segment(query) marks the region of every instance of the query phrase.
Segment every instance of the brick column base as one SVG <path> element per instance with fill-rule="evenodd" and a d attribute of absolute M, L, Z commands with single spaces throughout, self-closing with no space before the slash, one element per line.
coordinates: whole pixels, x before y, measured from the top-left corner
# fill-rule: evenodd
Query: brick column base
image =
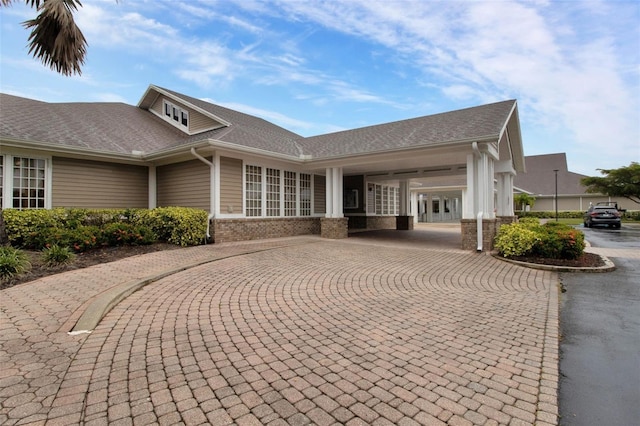
<path fill-rule="evenodd" d="M 345 218 L 321 218 L 321 237 L 331 239 L 340 239 L 348 237 L 348 218 L 344 217 Z"/>
<path fill-rule="evenodd" d="M 461 219 L 462 250 L 477 250 L 478 241 L 477 240 L 477 219 Z M 488 252 L 493 249 L 493 241 L 496 235 L 499 225 L 501 224 L 499 220 L 495 219 L 484 219 L 482 225 L 482 240 L 483 238 L 482 250 Z"/>
<path fill-rule="evenodd" d="M 414 229 L 414 225 L 413 216 L 396 216 L 396 230 L 412 230 Z"/>

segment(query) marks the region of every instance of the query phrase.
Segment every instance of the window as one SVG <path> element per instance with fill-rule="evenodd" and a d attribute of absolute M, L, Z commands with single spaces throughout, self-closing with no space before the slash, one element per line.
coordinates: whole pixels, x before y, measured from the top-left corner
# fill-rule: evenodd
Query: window
<path fill-rule="evenodd" d="M 296 197 L 297 191 L 296 172 L 284 171 L 284 216 L 296 216 Z"/>
<path fill-rule="evenodd" d="M 45 160 L 21 157 L 13 157 L 12 207 L 17 209 L 38 208 L 45 208 Z"/>
<path fill-rule="evenodd" d="M 311 216 L 311 175 L 301 173 L 299 177 L 300 179 L 299 197 L 300 201 L 300 216 Z"/>
<path fill-rule="evenodd" d="M 173 123 L 174 122 L 184 127 L 188 128 L 189 118 L 189 114 L 187 110 L 183 109 L 165 100 L 163 101 L 164 109 L 164 114 L 165 118 Z"/>
<path fill-rule="evenodd" d="M 262 215 L 262 172 L 261 167 L 248 165 L 246 167 L 246 186 L 245 190 L 246 198 L 246 216 L 251 217 L 258 217 Z"/>
<path fill-rule="evenodd" d="M 276 169 L 266 168 L 266 216 L 280 216 L 280 170 Z"/>
<path fill-rule="evenodd" d="M 281 217 L 312 216 L 312 175 L 283 170 L 252 165 L 246 165 L 245 170 L 245 217 Z"/>

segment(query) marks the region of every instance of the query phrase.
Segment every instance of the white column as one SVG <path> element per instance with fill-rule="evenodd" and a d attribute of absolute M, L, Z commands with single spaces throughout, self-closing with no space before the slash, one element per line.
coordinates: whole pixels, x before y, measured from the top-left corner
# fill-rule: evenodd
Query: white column
<path fill-rule="evenodd" d="M 463 192 L 464 197 L 463 214 L 463 218 L 468 219 L 475 219 L 477 210 L 477 192 L 476 187 L 477 183 L 477 158 L 472 154 L 467 154 L 467 187 L 465 192 Z"/>
<path fill-rule="evenodd" d="M 326 201 L 327 205 L 325 217 L 330 218 L 340 218 L 344 217 L 343 210 L 343 169 L 339 167 L 326 168 Z"/>
<path fill-rule="evenodd" d="M 410 213 L 410 198 L 409 183 L 406 179 L 400 182 L 399 193 L 400 200 L 399 201 L 399 216 L 408 216 Z"/>
<path fill-rule="evenodd" d="M 344 217 L 343 210 L 343 168 L 335 167 L 333 174 L 333 193 L 334 197 L 333 206 L 333 218 L 340 218 Z"/>
<path fill-rule="evenodd" d="M 152 165 L 148 167 L 148 208 L 153 209 L 157 207 L 157 183 L 156 170 L 156 166 Z"/>
<path fill-rule="evenodd" d="M 326 171 L 325 185 L 326 189 L 326 208 L 325 217 L 329 218 L 333 217 L 333 202 L 334 198 L 333 193 L 333 168 L 327 168 Z"/>
<path fill-rule="evenodd" d="M 413 221 L 414 223 L 418 223 L 419 219 L 419 202 L 418 193 L 416 192 L 412 192 L 411 195 L 411 206 L 410 211 L 413 216 Z"/>

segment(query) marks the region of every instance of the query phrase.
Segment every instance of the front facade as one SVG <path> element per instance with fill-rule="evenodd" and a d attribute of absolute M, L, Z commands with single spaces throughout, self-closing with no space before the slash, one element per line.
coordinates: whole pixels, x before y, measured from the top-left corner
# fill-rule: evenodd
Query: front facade
<path fill-rule="evenodd" d="M 465 248 L 483 248 L 483 228 L 492 228 L 503 218 L 513 218 L 513 180 L 518 171 L 525 170 L 516 101 L 507 101 L 467 109 L 308 138 L 303 137 L 264 120 L 152 85 L 147 89 L 137 106 L 114 103 L 79 103 L 53 104 L 1 94 L 0 103 L 0 203 L 2 208 L 152 208 L 162 206 L 186 206 L 209 211 L 211 240 L 218 242 L 309 234 L 319 234 L 328 238 L 345 238 L 348 228 L 386 228 L 409 229 L 420 217 L 461 219 Z"/>

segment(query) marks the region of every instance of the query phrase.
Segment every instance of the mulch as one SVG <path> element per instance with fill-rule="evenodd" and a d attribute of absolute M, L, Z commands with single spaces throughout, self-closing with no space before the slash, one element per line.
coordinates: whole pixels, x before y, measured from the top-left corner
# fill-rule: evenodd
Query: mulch
<path fill-rule="evenodd" d="M 605 263 L 601 256 L 591 253 L 584 253 L 579 258 L 571 260 L 569 259 L 556 259 L 535 257 L 519 256 L 510 257 L 509 259 L 515 260 L 523 262 L 555 266 L 578 267 L 598 267 L 605 266 Z"/>

